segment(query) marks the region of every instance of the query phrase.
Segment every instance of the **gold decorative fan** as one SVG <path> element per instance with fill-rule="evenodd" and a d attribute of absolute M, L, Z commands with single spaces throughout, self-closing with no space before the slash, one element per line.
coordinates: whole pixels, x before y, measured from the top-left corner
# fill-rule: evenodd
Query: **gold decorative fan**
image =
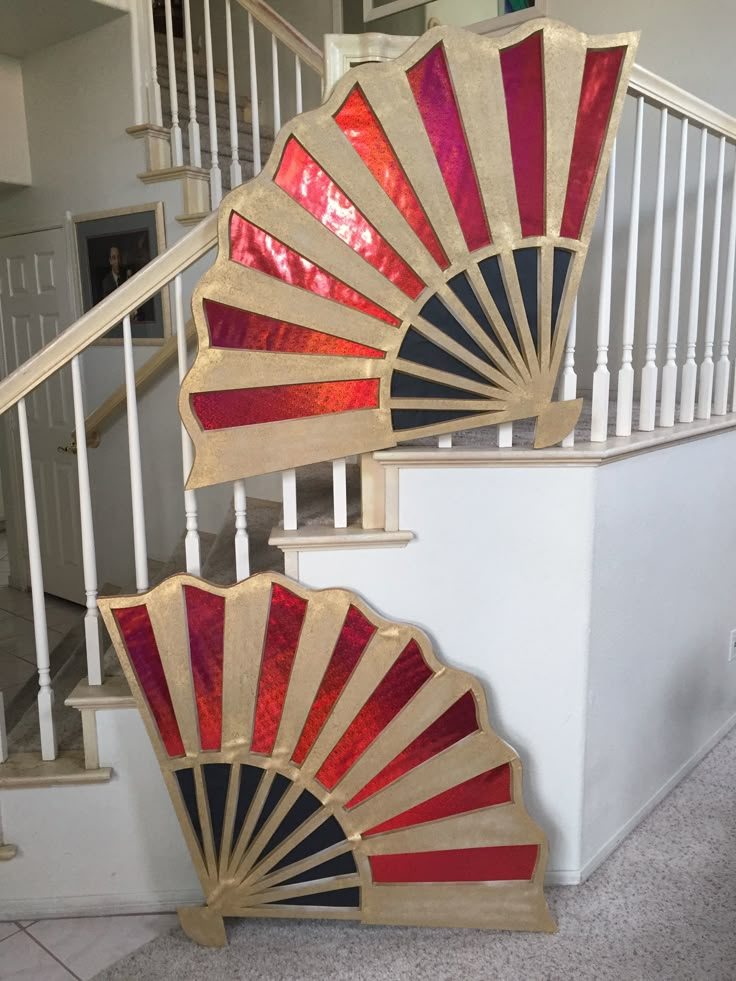
<path fill-rule="evenodd" d="M 559 23 L 540 19 L 494 39 L 446 27 L 430 31 L 396 62 L 356 67 L 342 79 L 325 105 L 292 121 L 279 135 L 269 162 L 260 176 L 229 194 L 220 206 L 218 259 L 196 289 L 193 304 L 200 350 L 181 390 L 180 410 L 196 451 L 190 488 L 396 445 L 396 441 L 536 416 L 536 446 L 559 442 L 577 422 L 581 402 L 551 403 L 568 327 L 637 44 L 636 34 L 591 38 Z"/>
<path fill-rule="evenodd" d="M 542 892 L 547 856 L 546 837 L 523 809 L 519 756 L 490 730 L 484 689 L 473 676 L 440 663 L 421 630 L 381 619 L 355 595 L 345 590 L 310 591 L 279 575 L 263 574 L 223 589 L 186 575 L 175 576 L 144 595 L 100 599 L 100 607 L 151 739 L 204 892 L 206 907 L 179 911 L 183 928 L 196 941 L 217 946 L 226 942 L 223 916 L 317 916 L 380 923 L 461 926 L 525 930 L 554 930 Z"/>

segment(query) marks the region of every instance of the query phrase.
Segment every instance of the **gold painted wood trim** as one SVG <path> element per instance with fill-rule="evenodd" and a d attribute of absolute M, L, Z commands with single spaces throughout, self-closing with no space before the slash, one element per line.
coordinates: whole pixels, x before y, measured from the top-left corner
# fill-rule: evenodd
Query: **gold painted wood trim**
<path fill-rule="evenodd" d="M 113 770 L 109 767 L 101 767 L 97 769 L 86 769 L 83 751 L 69 751 L 60 753 L 55 761 L 42 761 L 37 753 L 28 752 L 11 754 L 5 763 L 0 764 L 0 790 L 5 790 L 41 787 L 107 783 L 111 778 Z"/>

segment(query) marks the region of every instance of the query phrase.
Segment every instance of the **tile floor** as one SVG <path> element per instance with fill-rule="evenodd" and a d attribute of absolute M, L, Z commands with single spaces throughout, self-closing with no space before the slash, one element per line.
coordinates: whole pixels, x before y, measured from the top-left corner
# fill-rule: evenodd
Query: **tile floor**
<path fill-rule="evenodd" d="M 0 922 L 0 981 L 87 981 L 103 970 L 176 925 L 178 920 L 174 914 L 154 914 L 54 919 L 34 921 Z"/>
<path fill-rule="evenodd" d="M 4 531 L 0 535 L 0 690 L 3 694 L 6 708 L 30 677 L 36 673 L 36 661 L 31 594 L 12 589 L 8 585 L 8 567 L 6 535 Z M 84 613 L 84 607 L 47 595 L 46 606 L 49 645 L 51 652 L 73 625 L 79 622 Z"/>

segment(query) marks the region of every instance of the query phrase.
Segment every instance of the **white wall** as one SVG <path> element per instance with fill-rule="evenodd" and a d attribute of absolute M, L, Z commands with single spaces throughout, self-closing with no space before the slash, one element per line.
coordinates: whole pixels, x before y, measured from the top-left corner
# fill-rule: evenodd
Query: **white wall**
<path fill-rule="evenodd" d="M 584 862 L 592 863 L 620 838 L 627 825 L 716 736 L 736 720 L 736 661 L 728 662 L 729 636 L 736 622 L 736 433 L 731 432 L 600 468 L 597 474 L 595 548 L 589 681 L 583 845 Z"/>
<path fill-rule="evenodd" d="M 0 184 L 13 184 L 26 185 L 31 183 L 31 168 L 21 62 L 15 59 L 0 54 L 0 132 L 4 134 L 0 144 Z"/>

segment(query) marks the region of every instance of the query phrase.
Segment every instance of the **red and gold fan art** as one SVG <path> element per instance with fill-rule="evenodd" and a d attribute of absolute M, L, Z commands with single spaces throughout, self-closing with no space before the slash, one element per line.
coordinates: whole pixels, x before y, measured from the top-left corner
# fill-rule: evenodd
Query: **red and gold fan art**
<path fill-rule="evenodd" d="M 228 194 L 219 209 L 219 257 L 196 289 L 193 305 L 200 349 L 180 395 L 180 412 L 196 448 L 190 488 L 393 446 L 403 440 L 536 416 L 536 446 L 554 445 L 574 427 L 582 403 L 552 401 L 567 332 L 637 44 L 636 34 L 591 38 L 557 22 L 540 19 L 494 39 L 444 27 L 428 32 L 394 63 L 360 66 L 346 74 L 323 107 L 292 120 L 280 133 L 267 166 L 257 178 Z"/>
<path fill-rule="evenodd" d="M 203 889 L 206 906 L 179 910 L 182 926 L 191 938 L 211 946 L 226 943 L 223 916 L 329 917 L 375 923 L 462 926 L 524 930 L 554 930 L 542 891 L 547 855 L 546 837 L 523 808 L 520 758 L 490 728 L 484 689 L 473 676 L 440 663 L 421 630 L 382 619 L 352 593 L 338 588 L 314 592 L 276 574 L 261 574 L 231 587 L 214 587 L 190 576 L 175 576 L 144 595 L 100 599 L 100 607 L 150 737 Z"/>

